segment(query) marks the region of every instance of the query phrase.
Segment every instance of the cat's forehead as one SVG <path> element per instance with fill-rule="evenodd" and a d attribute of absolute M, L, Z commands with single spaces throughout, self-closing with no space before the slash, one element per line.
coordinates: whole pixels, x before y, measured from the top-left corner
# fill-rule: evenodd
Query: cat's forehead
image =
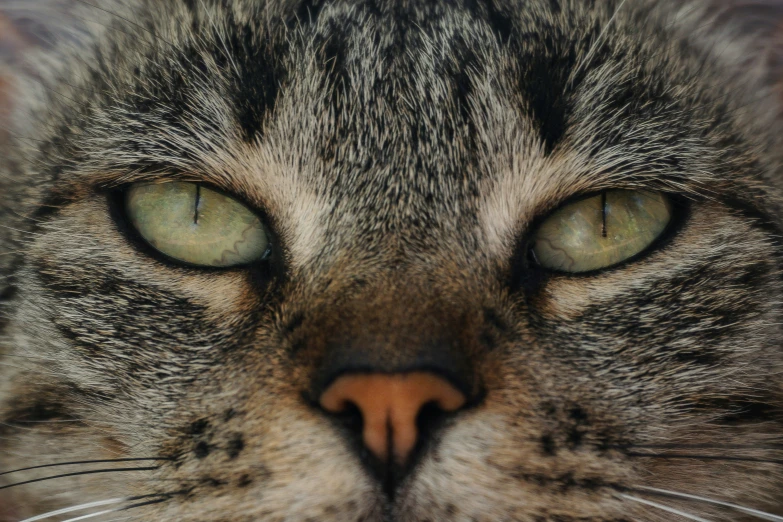
<path fill-rule="evenodd" d="M 700 161 L 700 143 L 686 141 L 709 121 L 688 103 L 702 91 L 688 78 L 674 78 L 679 70 L 651 40 L 624 38 L 628 31 L 638 29 L 639 11 L 619 15 L 614 2 L 593 6 L 580 2 L 512 2 L 507 5 L 422 2 L 332 2 L 283 5 L 274 13 L 254 2 L 184 3 L 169 12 L 149 15 L 165 38 L 118 53 L 125 41 L 121 33 L 106 55 L 119 63 L 100 62 L 105 69 L 98 87 L 112 94 L 97 101 L 95 155 L 101 157 L 94 170 L 180 176 L 211 182 L 265 209 L 287 235 L 291 246 L 303 260 L 327 244 L 402 236 L 408 241 L 449 244 L 448 236 L 468 235 L 490 252 L 492 244 L 505 249 L 520 224 L 572 195 L 608 187 L 650 185 L 703 183 L 690 174 L 709 172 L 708 168 L 687 168 L 686 163 Z"/>

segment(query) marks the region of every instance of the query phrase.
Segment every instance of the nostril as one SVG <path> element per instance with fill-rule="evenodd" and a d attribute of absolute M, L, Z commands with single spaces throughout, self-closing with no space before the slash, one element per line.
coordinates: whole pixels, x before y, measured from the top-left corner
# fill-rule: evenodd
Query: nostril
<path fill-rule="evenodd" d="M 330 416 L 347 429 L 349 433 L 361 435 L 363 429 L 363 417 L 358 405 L 350 401 L 344 401 L 341 405 L 341 409 L 330 411 Z"/>
<path fill-rule="evenodd" d="M 432 441 L 432 435 L 438 431 L 448 420 L 455 413 L 442 409 L 436 401 L 432 401 L 425 404 L 421 409 L 416 418 L 416 425 L 420 435 L 419 442 L 428 442 Z"/>

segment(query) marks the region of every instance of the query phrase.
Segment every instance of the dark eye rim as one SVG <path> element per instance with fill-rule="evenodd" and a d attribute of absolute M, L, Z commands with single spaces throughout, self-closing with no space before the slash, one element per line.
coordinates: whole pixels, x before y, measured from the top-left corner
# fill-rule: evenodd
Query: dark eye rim
<path fill-rule="evenodd" d="M 669 222 L 662 232 L 646 247 L 638 253 L 617 263 L 593 270 L 580 272 L 569 272 L 561 270 L 547 268 L 537 263 L 534 259 L 532 248 L 534 235 L 542 223 L 556 212 L 567 206 L 599 195 L 603 193 L 618 190 L 654 190 L 644 189 L 613 188 L 604 190 L 582 193 L 561 203 L 549 211 L 536 218 L 527 229 L 519 245 L 514 272 L 525 272 L 532 271 L 534 275 L 533 280 L 537 282 L 536 286 L 545 279 L 552 277 L 567 278 L 588 278 L 620 269 L 666 247 L 686 225 L 692 211 L 692 201 L 678 194 L 674 194 L 663 191 L 654 191 L 664 195 L 670 200 L 672 213 Z M 517 280 L 523 280 L 526 276 L 521 276 Z"/>
<path fill-rule="evenodd" d="M 246 263 L 224 267 L 217 267 L 200 265 L 180 260 L 167 255 L 156 248 L 143 238 L 132 222 L 128 213 L 127 204 L 127 194 L 130 187 L 140 182 L 128 183 L 106 191 L 110 216 L 122 236 L 135 248 L 147 256 L 167 266 L 180 269 L 185 269 L 200 273 L 209 272 L 218 272 L 243 271 L 252 270 L 271 274 L 280 273 L 285 257 L 280 245 L 279 237 L 273 225 L 273 221 L 269 219 L 264 211 L 250 204 L 242 198 L 208 183 L 193 181 L 184 181 L 190 183 L 198 184 L 203 187 L 226 196 L 238 202 L 244 206 L 259 218 L 268 236 L 269 244 L 262 258 Z M 281 267 L 275 270 L 270 265 Z"/>

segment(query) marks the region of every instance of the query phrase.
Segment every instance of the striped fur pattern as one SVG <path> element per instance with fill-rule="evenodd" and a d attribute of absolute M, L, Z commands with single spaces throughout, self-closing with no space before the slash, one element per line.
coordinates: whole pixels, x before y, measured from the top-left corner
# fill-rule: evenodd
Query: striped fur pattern
<path fill-rule="evenodd" d="M 783 134 L 778 83 L 780 2 L 513 0 L 434 2 L 427 0 L 141 0 L 134 5 L 104 1 L 0 1 L 0 10 L 21 27 L 46 34 L 18 64 L 17 101 L 0 167 L 0 472 L 72 461 L 156 459 L 71 465 L 0 474 L 0 522 L 110 499 L 138 498 L 51 517 L 54 521 L 119 507 L 128 511 L 94 518 L 176 522 L 325 521 L 408 522 L 757 520 L 745 511 L 659 494 L 649 488 L 690 494 L 783 515 L 783 299 L 781 221 Z M 248 268 L 217 270 L 178 266 L 159 258 L 136 239 L 117 205 L 118 193 L 133 181 L 166 179 L 202 181 L 234 195 L 264 215 L 275 238 L 272 260 Z M 475 399 L 466 410 L 432 421 L 410 467 L 381 470 L 350 429 L 314 406 L 313 397 L 333 368 L 348 366 L 394 371 L 423 366 L 443 368 L 465 378 Z M 677 226 L 656 248 L 630 263 L 581 277 L 549 273 L 529 263 L 523 251 L 538 219 L 575 196 L 615 188 L 665 191 L 678 201 Z M 21 482 L 91 470 L 113 470 L 6 487 Z"/>

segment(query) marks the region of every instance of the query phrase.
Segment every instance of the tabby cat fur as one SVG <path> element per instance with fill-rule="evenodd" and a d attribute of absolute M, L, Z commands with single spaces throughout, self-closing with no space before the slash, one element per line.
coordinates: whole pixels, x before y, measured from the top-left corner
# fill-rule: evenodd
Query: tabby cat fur
<path fill-rule="evenodd" d="M 783 516 L 783 213 L 783 119 L 780 75 L 783 3 L 775 0 L 454 0 L 138 0 L 0 0 L 0 11 L 27 44 L 24 54 L 6 49 L 5 69 L 14 73 L 0 165 L 0 521 L 9 522 L 108 499 L 135 498 L 48 517 L 61 521 L 125 507 L 92 519 L 189 522 L 312 521 L 419 522 L 760 520 L 751 509 Z M 124 188 L 138 180 L 202 181 L 233 195 L 264 216 L 275 240 L 272 260 L 238 269 L 205 269 L 169 263 L 135 239 L 115 202 Z M 538 220 L 574 197 L 610 189 L 662 190 L 679 202 L 676 229 L 639 259 L 583 276 L 547 272 L 529 261 L 527 242 Z M 469 402 L 456 413 L 423 410 L 414 458 L 387 466 L 364 448 L 354 415 L 335 416 L 318 407 L 317 397 L 329 380 L 347 368 L 391 373 L 431 368 L 459 380 Z"/>

